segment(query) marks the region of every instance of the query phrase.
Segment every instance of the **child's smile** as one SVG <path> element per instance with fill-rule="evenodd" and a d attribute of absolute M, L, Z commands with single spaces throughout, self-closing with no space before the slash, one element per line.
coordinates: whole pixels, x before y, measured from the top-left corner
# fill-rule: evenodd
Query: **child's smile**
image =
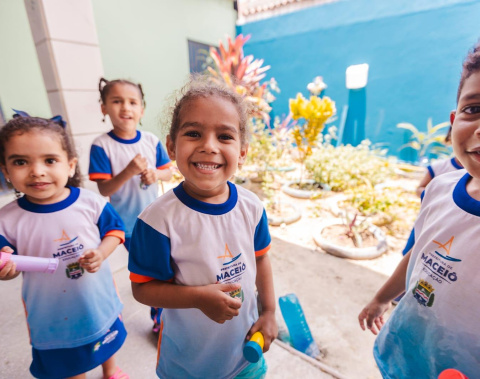
<path fill-rule="evenodd" d="M 31 131 L 29 132 L 12 136 L 6 145 L 5 156 L 6 165 L 3 170 L 7 178 L 10 179 L 15 189 L 25 194 L 29 201 L 39 204 L 53 204 L 66 198 L 70 192 L 66 187 L 69 176 L 75 174 L 76 158 L 69 160 L 67 154 L 63 149 L 59 138 L 49 133 Z"/>
<path fill-rule="evenodd" d="M 174 143 L 169 137 L 167 141 L 167 148 L 171 158 L 176 160 L 178 168 L 185 178 L 184 189 L 189 195 L 199 200 L 214 203 L 221 203 L 227 200 L 229 195 L 227 182 L 236 171 L 239 165 L 245 161 L 247 146 L 242 147 L 239 126 L 239 115 L 235 106 L 227 100 L 216 96 L 202 97 L 190 101 L 180 113 L 180 127 Z"/>
<path fill-rule="evenodd" d="M 455 155 L 471 175 L 480 181 L 480 72 L 478 71 L 467 78 L 464 83 L 458 102 L 457 110 L 452 116 L 452 143 Z"/>

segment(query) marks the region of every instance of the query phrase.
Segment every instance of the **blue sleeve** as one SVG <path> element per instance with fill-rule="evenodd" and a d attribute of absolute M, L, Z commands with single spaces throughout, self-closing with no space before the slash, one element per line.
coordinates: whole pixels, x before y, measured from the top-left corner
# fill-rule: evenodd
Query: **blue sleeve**
<path fill-rule="evenodd" d="M 128 268 L 130 272 L 139 275 L 164 281 L 170 280 L 175 276 L 171 265 L 171 248 L 170 239 L 166 236 L 160 233 L 142 220 L 137 219 L 133 230 L 130 247 Z"/>
<path fill-rule="evenodd" d="M 160 143 L 160 141 L 157 145 L 156 152 L 156 168 L 159 168 L 170 162 L 170 158 L 169 158 L 167 153 Z"/>
<path fill-rule="evenodd" d="M 17 254 L 16 248 L 11 244 L 8 241 L 4 236 L 0 234 L 0 248 L 7 246 L 11 247 L 14 251 L 13 255 L 14 254 Z"/>
<path fill-rule="evenodd" d="M 111 164 L 109 159 L 106 153 L 103 148 L 96 145 L 91 145 L 90 155 L 89 174 L 101 173 L 108 174 L 112 174 Z"/>
<path fill-rule="evenodd" d="M 433 179 L 435 176 L 435 174 L 433 170 L 432 166 L 428 166 L 427 169 L 430 174 L 431 178 Z"/>
<path fill-rule="evenodd" d="M 123 222 L 118 214 L 115 210 L 110 203 L 106 203 L 98 220 L 97 225 L 99 229 L 100 233 L 100 237 L 103 239 L 107 233 L 114 230 L 121 231 L 125 232 L 125 227 Z"/>
<path fill-rule="evenodd" d="M 407 241 L 406 245 L 403 250 L 402 253 L 404 257 L 413 247 L 415 243 L 414 228 L 412 228 L 411 232 Z"/>
<path fill-rule="evenodd" d="M 269 246 L 271 242 L 271 238 L 268 227 L 268 221 L 266 213 L 264 208 L 262 216 L 255 230 L 254 241 L 254 246 L 255 252 L 259 252 L 263 250 Z"/>

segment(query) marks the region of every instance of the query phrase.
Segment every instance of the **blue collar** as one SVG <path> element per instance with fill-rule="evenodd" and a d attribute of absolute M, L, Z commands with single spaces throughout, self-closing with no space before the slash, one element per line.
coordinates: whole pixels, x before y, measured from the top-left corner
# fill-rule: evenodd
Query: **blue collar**
<path fill-rule="evenodd" d="M 466 186 L 471 177 L 469 173 L 466 173 L 458 182 L 455 187 L 453 193 L 453 199 L 456 205 L 460 208 L 466 212 L 476 216 L 480 216 L 480 201 L 476 200 L 469 195 L 466 189 Z"/>
<path fill-rule="evenodd" d="M 229 212 L 234 208 L 236 204 L 238 199 L 238 195 L 237 190 L 235 185 L 230 182 L 227 182 L 229 189 L 229 198 L 225 203 L 221 204 L 214 204 L 203 202 L 192 197 L 186 193 L 183 187 L 183 182 L 173 189 L 174 193 L 181 202 L 188 207 L 198 212 L 206 214 L 215 215 L 220 215 L 225 214 Z"/>
<path fill-rule="evenodd" d="M 127 144 L 132 144 L 138 142 L 141 138 L 141 132 L 138 130 L 136 130 L 136 136 L 132 139 L 129 140 L 123 139 L 119 137 L 111 130 L 111 131 L 107 133 L 111 138 L 120 143 Z"/>
<path fill-rule="evenodd" d="M 463 166 L 460 166 L 456 161 L 454 156 L 452 159 L 451 157 L 451 162 L 452 166 L 456 168 L 457 169 L 463 169 Z"/>
<path fill-rule="evenodd" d="M 22 209 L 35 213 L 51 213 L 59 211 L 64 209 L 68 207 L 72 204 L 78 199 L 80 192 L 79 188 L 73 187 L 68 186 L 70 193 L 67 198 L 57 203 L 51 204 L 38 204 L 30 202 L 25 196 L 22 197 L 17 200 L 18 204 Z"/>

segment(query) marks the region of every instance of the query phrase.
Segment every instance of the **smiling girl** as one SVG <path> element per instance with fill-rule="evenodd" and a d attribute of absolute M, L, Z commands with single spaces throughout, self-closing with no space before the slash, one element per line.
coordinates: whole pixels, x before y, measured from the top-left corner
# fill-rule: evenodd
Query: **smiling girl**
<path fill-rule="evenodd" d="M 77 187 L 80 183 L 75 149 L 64 127 L 50 120 L 19 115 L 0 129 L 0 164 L 6 179 L 23 196 L 0 209 L 0 245 L 2 251 L 21 255 L 59 259 L 59 267 L 54 274 L 23 272 L 22 295 L 26 312 L 33 358 L 30 370 L 35 378 L 86 378 L 85 373 L 99 365 L 103 367 L 104 378 L 129 378 L 115 364 L 115 354 L 123 344 L 127 335 L 120 315 L 123 306 L 118 296 L 107 258 L 124 239 L 124 226 L 119 216 L 105 200 L 93 192 Z M 15 264 L 10 260 L 0 272 L 0 280 L 9 280 L 19 276 Z M 108 339 L 109 344 L 101 344 Z"/>
<path fill-rule="evenodd" d="M 264 352 L 268 350 L 277 333 L 272 272 L 268 252 L 271 242 L 266 214 L 261 202 L 254 194 L 228 181 L 246 158 L 248 147 L 248 134 L 246 100 L 232 90 L 210 82 L 202 77 L 190 82 L 176 103 L 173 112 L 167 146 L 170 158 L 176 160 L 179 169 L 185 179 L 181 184 L 158 199 L 139 216 L 133 233 L 129 263 L 134 297 L 142 303 L 163 308 L 157 371 L 158 377 L 219 378 L 264 378 L 267 366 L 263 357 L 256 363 L 248 363 L 241 353 L 246 340 L 258 330 L 265 336 Z M 261 311 L 259 316 L 255 290 L 257 288 Z"/>

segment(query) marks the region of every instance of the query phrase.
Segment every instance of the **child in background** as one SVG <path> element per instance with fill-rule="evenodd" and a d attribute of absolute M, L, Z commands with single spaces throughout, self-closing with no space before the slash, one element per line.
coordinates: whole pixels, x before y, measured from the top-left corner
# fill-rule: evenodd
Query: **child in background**
<path fill-rule="evenodd" d="M 264 335 L 266 352 L 277 334 L 275 317 L 275 303 L 271 265 L 267 253 L 271 242 L 265 210 L 256 195 L 228 181 L 246 158 L 248 146 L 247 105 L 243 98 L 230 89 L 210 82 L 204 78 L 194 78 L 177 101 L 173 112 L 167 147 L 170 158 L 175 159 L 179 170 L 185 178 L 184 182 L 155 201 L 138 218 L 132 238 L 129 262 L 134 297 L 142 303 L 163 308 L 157 371 L 158 377 L 221 378 L 263 378 L 266 372 L 266 365 L 263 357 L 256 363 L 248 363 L 243 356 L 242 350 L 246 340 L 258 330 Z M 261 311 L 258 315 L 255 285 L 258 291 Z"/>
<path fill-rule="evenodd" d="M 59 259 L 59 266 L 54 274 L 23 272 L 22 295 L 26 311 L 32 349 L 33 361 L 29 369 L 35 378 L 86 378 L 85 373 L 102 364 L 104 377 L 113 379 L 128 378 L 115 364 L 114 355 L 123 344 L 126 337 L 126 331 L 119 315 L 123 307 L 116 290 L 109 264 L 105 260 L 124 239 L 124 226 L 119 216 L 103 198 L 90 191 L 78 188 L 80 181 L 75 150 L 64 127 L 50 120 L 32 117 L 21 116 L 13 119 L 0 129 L 0 164 L 6 179 L 17 190 L 25 195 L 0 209 L 0 244 L 2 251 L 21 255 Z M 12 280 L 19 275 L 13 262 L 10 260 L 0 272 L 0 280 Z"/>
<path fill-rule="evenodd" d="M 122 218 L 126 226 L 125 247 L 129 251 L 131 235 L 136 219 L 143 210 L 158 197 L 158 180 L 169 181 L 172 176 L 170 159 L 156 136 L 151 133 L 137 130 L 137 126 L 144 113 L 144 95 L 141 85 L 125 80 L 118 80 L 108 81 L 101 77 L 99 84 L 102 114 L 109 116 L 113 125 L 113 130 L 96 138 L 91 148 L 90 157 L 89 178 L 97 183 L 100 193 L 104 196 L 109 196 L 112 205 Z M 153 330 L 158 333 L 161 309 L 151 308 L 151 317 L 154 322 Z"/>
<path fill-rule="evenodd" d="M 380 330 L 374 349 L 374 356 L 383 376 L 387 378 L 436 377 L 445 369 L 454 368 L 472 378 L 478 376 L 480 365 L 480 332 L 478 298 L 480 284 L 478 272 L 480 265 L 479 247 L 480 217 L 480 43 L 466 56 L 457 95 L 457 110 L 451 114 L 453 148 L 455 155 L 466 169 L 440 175 L 426 187 L 419 216 L 415 224 L 414 245 L 411 251 L 406 255 L 392 275 L 358 317 L 361 328 L 365 331 L 365 324 L 375 334 Z M 405 282 L 407 287 L 406 294 L 391 315 L 385 324 L 383 316 L 390 306 L 390 301 L 405 289 Z"/>
<path fill-rule="evenodd" d="M 446 159 L 438 160 L 427 167 L 427 171 L 425 175 L 421 180 L 416 190 L 417 195 L 420 197 L 423 192 L 432 179 L 437 176 L 445 173 L 457 170 L 464 168 L 463 167 L 456 157 Z M 449 145 L 451 144 L 451 131 L 452 127 L 450 127 L 445 138 L 445 143 Z"/>

